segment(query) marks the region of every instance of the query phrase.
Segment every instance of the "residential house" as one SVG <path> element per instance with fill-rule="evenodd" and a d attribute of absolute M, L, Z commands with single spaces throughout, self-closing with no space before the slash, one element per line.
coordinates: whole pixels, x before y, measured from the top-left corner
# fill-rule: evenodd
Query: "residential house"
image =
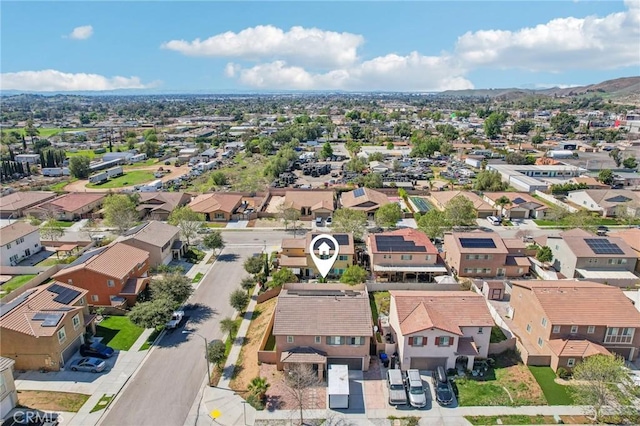
<path fill-rule="evenodd" d="M 482 295 L 467 291 L 390 291 L 389 323 L 398 346 L 398 352 L 401 368 L 405 370 L 410 369 L 433 370 L 437 367 L 472 369 L 475 358 L 486 358 L 488 354 L 491 331 L 494 322 Z"/>
<path fill-rule="evenodd" d="M 544 281 L 513 281 L 510 302 L 512 312 L 510 326 L 518 338 L 518 348 L 525 363 L 529 365 L 549 365 L 555 371 L 560 367 L 569 370 L 585 358 L 592 355 L 616 353 L 628 360 L 636 360 L 640 351 L 640 314 L 624 294 L 621 289 L 593 282 L 568 280 Z"/>
<path fill-rule="evenodd" d="M 4 418 L 16 405 L 18 401 L 17 392 L 13 375 L 15 361 L 12 359 L 0 356 L 0 418 Z"/>
<path fill-rule="evenodd" d="M 139 294 L 148 287 L 149 281 L 148 274 L 150 256 L 147 251 L 119 242 L 111 245 L 86 252 L 66 268 L 53 275 L 54 279 L 88 290 L 88 304 L 98 306 L 111 306 L 134 305 Z"/>
<path fill-rule="evenodd" d="M 241 207 L 243 196 L 240 194 L 214 192 L 214 193 L 201 194 L 192 199 L 188 206 L 195 212 L 205 214 L 205 221 L 228 221 L 232 220 L 235 213 Z"/>
<path fill-rule="evenodd" d="M 74 193 L 68 193 L 60 196 L 52 200 L 47 201 L 25 210 L 25 214 L 41 218 L 45 218 L 51 216 L 58 220 L 71 221 L 90 217 L 90 213 L 101 206 L 106 196 L 104 193 L 90 192 L 78 192 Z"/>
<path fill-rule="evenodd" d="M 577 184 L 582 184 L 587 185 L 587 189 L 610 189 L 610 186 L 602 183 L 594 177 L 588 176 L 580 176 L 569 179 L 568 183 Z"/>
<path fill-rule="evenodd" d="M 620 238 L 635 252 L 638 259 L 636 263 L 635 272 L 640 275 L 640 228 L 631 228 L 617 231 L 613 236 Z"/>
<path fill-rule="evenodd" d="M 369 234 L 366 241 L 370 264 L 376 280 L 386 282 L 432 282 L 436 275 L 446 275 L 448 271 L 436 248 L 427 236 L 422 232 L 414 229 L 406 228 L 381 233 Z"/>
<path fill-rule="evenodd" d="M 181 259 L 187 251 L 188 245 L 180 240 L 180 228 L 165 223 L 156 221 L 150 221 L 128 230 L 120 241 L 124 244 L 141 249 L 149 253 L 149 267 L 155 267 L 168 264 L 174 259 Z"/>
<path fill-rule="evenodd" d="M 451 271 L 461 277 L 476 277 L 480 278 L 503 277 L 521 277 L 529 273 L 530 262 L 521 244 L 509 242 L 509 248 L 498 234 L 491 232 L 455 232 L 444 234 L 444 258 Z"/>
<path fill-rule="evenodd" d="M 25 192 L 16 192 L 0 197 L 0 218 L 18 218 L 24 216 L 24 210 L 56 197 L 55 192 L 35 191 L 29 191 Z"/>
<path fill-rule="evenodd" d="M 282 240 L 282 249 L 280 253 L 278 262 L 280 267 L 286 267 L 292 270 L 293 273 L 304 278 L 314 278 L 318 276 L 319 272 L 311 256 L 310 248 L 311 242 L 316 236 L 321 234 L 309 232 L 304 238 L 290 238 Z M 339 233 L 332 233 L 331 236 L 337 240 L 339 246 L 338 255 L 331 269 L 328 274 L 328 277 L 339 277 L 350 266 L 354 264 L 354 257 L 355 251 L 353 238 L 353 234 Z M 321 257 L 319 246 L 327 240 L 320 240 L 315 243 L 314 251 L 316 252 L 316 256 Z M 332 245 L 329 250 L 336 250 Z"/>
<path fill-rule="evenodd" d="M 286 369 L 292 364 L 306 364 L 318 371 L 319 377 L 326 376 L 327 366 L 333 364 L 347 365 L 352 370 L 368 370 L 370 359 L 370 343 L 373 332 L 373 325 L 368 293 L 364 285 L 351 286 L 338 284 L 285 284 L 278 297 L 274 315 L 272 334 L 275 338 L 275 350 L 277 354 L 277 365 L 279 370 Z"/>
<path fill-rule="evenodd" d="M 478 218 L 485 218 L 494 214 L 496 210 L 492 206 L 475 193 L 468 191 L 445 191 L 441 192 L 432 192 L 430 195 L 430 199 L 436 208 L 443 211 L 451 200 L 457 196 L 462 196 L 472 201 L 475 209 L 476 209 Z"/>
<path fill-rule="evenodd" d="M 539 219 L 544 218 L 548 209 L 547 205 L 528 194 L 516 192 L 486 192 L 483 197 L 494 209 L 497 214 L 510 219 L 525 219 L 532 218 Z M 510 202 L 500 206 L 497 201 L 505 196 Z"/>
<path fill-rule="evenodd" d="M 610 237 L 599 237 L 581 229 L 576 229 L 569 231 L 563 232 L 556 236 L 548 235 L 546 245 L 552 249 L 554 268 L 568 278 L 579 278 L 622 287 L 633 286 L 640 282 L 639 278 L 633 273 L 638 259 L 637 254 L 622 238 Z"/>
<path fill-rule="evenodd" d="M 140 212 L 141 218 L 149 220 L 167 221 L 172 211 L 189 203 L 191 199 L 191 195 L 181 192 L 140 192 L 137 209 Z"/>
<path fill-rule="evenodd" d="M 310 217 L 315 218 L 319 217 L 326 218 L 332 215 L 333 211 L 335 210 L 334 195 L 334 191 L 302 191 L 287 191 L 285 194 L 285 199 L 284 204 L 289 208 L 293 208 L 300 211 L 301 217 Z"/>
<path fill-rule="evenodd" d="M 584 190 L 570 191 L 567 196 L 567 200 L 578 206 L 593 212 L 598 212 L 604 217 L 618 216 L 622 214 L 628 215 L 634 217 L 640 216 L 640 193 L 625 189 L 595 189 L 591 190 Z"/>
<path fill-rule="evenodd" d="M 340 201 L 342 207 L 349 209 L 363 211 L 371 218 L 379 208 L 385 204 L 389 204 L 389 200 L 385 194 L 381 192 L 368 188 L 358 188 L 352 191 L 342 193 Z"/>
<path fill-rule="evenodd" d="M 38 252 L 42 249 L 40 242 L 40 231 L 38 227 L 33 226 L 26 222 L 15 222 L 0 229 L 0 234 L 2 238 L 2 242 L 0 246 L 0 266 L 15 266 L 23 260 Z"/>
<path fill-rule="evenodd" d="M 0 345 L 0 355 L 15 360 L 15 368 L 19 370 L 34 370 L 41 369 L 57 371 L 69 361 L 84 341 L 84 333 L 90 331 L 95 334 L 94 317 L 90 315 L 86 302 L 87 290 L 59 282 L 54 282 L 28 290 L 0 307 L 0 329 L 2 336 L 2 345 Z"/>

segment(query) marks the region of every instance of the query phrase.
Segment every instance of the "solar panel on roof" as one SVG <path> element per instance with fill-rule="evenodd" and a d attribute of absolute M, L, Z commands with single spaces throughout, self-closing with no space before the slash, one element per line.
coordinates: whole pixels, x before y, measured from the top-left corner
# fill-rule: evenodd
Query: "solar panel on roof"
<path fill-rule="evenodd" d="M 585 242 L 595 254 L 613 254 L 620 255 L 625 253 L 617 244 L 611 242 L 607 239 L 584 239 Z"/>
<path fill-rule="evenodd" d="M 349 238 L 347 234 L 333 234 L 331 235 L 335 238 L 339 245 L 349 245 Z M 316 237 L 316 236 L 320 234 L 312 234 L 312 239 Z M 321 240 L 324 241 L 326 240 Z"/>
<path fill-rule="evenodd" d="M 37 321 L 43 321 L 41 325 L 43 327 L 54 327 L 58 325 L 63 316 L 63 313 L 51 312 L 37 312 L 32 318 L 32 320 Z"/>
<path fill-rule="evenodd" d="M 496 248 L 494 240 L 490 238 L 460 238 L 459 240 L 462 247 L 465 248 Z"/>
<path fill-rule="evenodd" d="M 81 292 L 76 290 L 61 286 L 57 284 L 53 284 L 47 289 L 50 291 L 58 295 L 53 299 L 56 302 L 63 304 L 68 304 L 79 296 Z"/>
<path fill-rule="evenodd" d="M 519 205 L 517 204 L 521 204 L 527 202 L 523 199 L 519 197 L 518 197 L 513 200 L 513 203 Z"/>
<path fill-rule="evenodd" d="M 363 188 L 356 188 L 358 189 L 354 190 L 354 197 L 360 197 L 365 195 L 365 192 Z"/>
<path fill-rule="evenodd" d="M 0 304 L 0 317 L 2 317 L 10 312 L 18 306 L 22 304 L 35 290 L 31 290 L 21 294 L 17 297 L 9 302 L 4 304 Z"/>

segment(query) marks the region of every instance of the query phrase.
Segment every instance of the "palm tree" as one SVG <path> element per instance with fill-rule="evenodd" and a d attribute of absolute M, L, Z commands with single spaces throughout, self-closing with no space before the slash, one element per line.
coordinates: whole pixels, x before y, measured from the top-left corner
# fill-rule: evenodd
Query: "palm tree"
<path fill-rule="evenodd" d="M 510 199 L 506 196 L 501 196 L 495 201 L 495 205 L 500 207 L 499 212 L 499 216 L 503 215 L 502 214 L 502 209 L 503 209 L 505 205 L 511 205 L 512 203 Z"/>
<path fill-rule="evenodd" d="M 270 386 L 265 377 L 257 377 L 253 378 L 250 382 L 247 387 L 251 394 L 257 396 L 260 400 L 264 400 L 267 391 Z"/>
<path fill-rule="evenodd" d="M 237 327 L 236 323 L 230 318 L 228 317 L 221 320 L 219 326 L 220 324 L 220 330 L 224 333 L 232 334 L 232 330 L 234 332 Z"/>

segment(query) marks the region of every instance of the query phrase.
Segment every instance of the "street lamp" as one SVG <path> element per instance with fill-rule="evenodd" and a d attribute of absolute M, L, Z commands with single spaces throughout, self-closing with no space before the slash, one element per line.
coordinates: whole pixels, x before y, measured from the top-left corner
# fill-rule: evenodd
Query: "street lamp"
<path fill-rule="evenodd" d="M 207 368 L 207 382 L 209 387 L 211 387 L 211 380 L 210 363 L 208 357 L 208 344 L 207 339 L 203 336 L 193 331 L 188 330 L 184 330 L 183 329 L 182 334 L 192 334 L 197 336 L 203 339 L 205 344 L 205 357 Z"/>

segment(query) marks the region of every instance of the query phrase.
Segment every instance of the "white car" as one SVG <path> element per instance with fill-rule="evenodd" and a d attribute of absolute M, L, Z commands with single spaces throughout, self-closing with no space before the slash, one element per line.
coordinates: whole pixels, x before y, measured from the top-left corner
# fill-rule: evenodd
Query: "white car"
<path fill-rule="evenodd" d="M 184 311 L 174 311 L 172 315 L 171 320 L 167 322 L 166 327 L 168 329 L 174 329 L 178 327 L 184 317 Z"/>
<path fill-rule="evenodd" d="M 499 217 L 493 216 L 488 216 L 487 219 L 492 225 L 496 225 L 496 226 L 501 224 L 501 220 Z"/>

